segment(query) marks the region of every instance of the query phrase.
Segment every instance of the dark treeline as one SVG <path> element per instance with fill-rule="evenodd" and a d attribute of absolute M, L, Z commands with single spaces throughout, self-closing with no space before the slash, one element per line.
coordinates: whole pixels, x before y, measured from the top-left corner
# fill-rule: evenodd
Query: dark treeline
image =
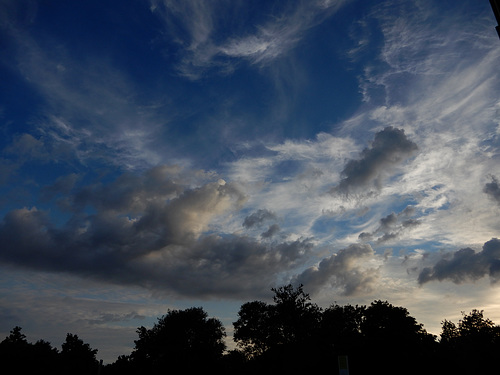
<path fill-rule="evenodd" d="M 10 335 L 5 338 L 0 344 L 0 359 L 3 369 L 18 374 L 74 374 L 78 375 L 97 374 L 100 369 L 100 365 L 96 359 L 97 349 L 93 349 L 76 335 L 68 333 L 65 341 L 61 346 L 61 351 L 52 347 L 50 343 L 41 339 L 34 343 L 29 343 L 22 331 L 21 327 L 16 326 L 11 330 Z"/>
<path fill-rule="evenodd" d="M 339 374 L 338 357 L 347 355 L 350 375 L 374 373 L 397 374 L 450 374 L 499 373 L 500 327 L 484 317 L 482 311 L 474 310 L 455 323 L 444 319 L 440 338 L 430 334 L 402 307 L 397 307 L 385 301 L 374 301 L 368 306 L 334 304 L 324 310 L 313 303 L 301 286 L 297 288 L 287 285 L 274 290 L 274 303 L 258 301 L 243 303 L 234 326 L 234 339 L 237 345 L 237 350 L 226 351 L 224 327 L 218 319 L 209 317 L 202 308 L 195 307 L 184 310 L 170 310 L 151 328 L 137 328 L 138 337 L 131 355 L 121 355 L 114 363 L 101 367 L 96 358 L 97 350 L 91 348 L 75 335 L 68 334 L 60 352 L 43 339 L 29 344 L 20 327 L 15 327 L 0 345 L 0 358 L 4 368 L 15 368 L 17 373 L 127 375 L 181 373 L 256 374 L 280 373 L 299 374 L 321 372 Z"/>

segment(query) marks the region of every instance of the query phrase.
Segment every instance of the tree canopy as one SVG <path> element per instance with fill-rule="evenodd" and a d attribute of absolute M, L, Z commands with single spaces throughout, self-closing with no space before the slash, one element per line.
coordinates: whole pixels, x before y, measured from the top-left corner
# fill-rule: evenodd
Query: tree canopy
<path fill-rule="evenodd" d="M 458 323 L 443 319 L 440 339 L 428 333 L 404 307 L 395 306 L 387 301 L 377 300 L 368 305 L 339 305 L 335 303 L 326 308 L 319 308 L 301 286 L 287 285 L 273 289 L 273 302 L 253 301 L 242 304 L 235 322 L 233 338 L 238 348 L 226 352 L 225 329 L 221 321 L 208 315 L 200 306 L 181 310 L 168 310 L 151 328 L 139 327 L 133 351 L 128 355 L 120 355 L 114 363 L 101 368 L 96 358 L 98 352 L 74 334 L 68 333 L 60 351 L 43 339 L 31 344 L 17 325 L 0 344 L 0 359 L 6 368 L 11 366 L 21 373 L 90 375 L 90 374 L 113 375 L 184 373 L 190 374 L 213 371 L 222 374 L 261 374 L 280 373 L 301 374 L 327 370 L 334 374 L 338 373 L 338 358 L 347 358 L 352 375 L 379 371 L 388 374 L 454 374 L 489 373 L 496 360 L 500 347 L 500 327 L 484 316 L 481 310 L 464 313 Z"/>
<path fill-rule="evenodd" d="M 375 301 L 369 306 L 346 306 L 332 305 L 324 310 L 310 301 L 309 295 L 305 293 L 302 286 L 295 288 L 291 285 L 272 290 L 275 294 L 272 305 L 257 301 L 242 305 L 237 320 L 234 324 L 234 339 L 238 345 L 249 358 L 262 361 L 262 368 L 269 368 L 278 356 L 281 363 L 287 363 L 292 370 L 305 369 L 315 366 L 319 369 L 330 361 L 332 356 L 344 354 L 356 358 L 357 371 L 370 371 L 365 365 L 374 362 L 389 350 L 399 362 L 412 360 L 426 348 L 432 352 L 436 337 L 427 333 L 421 324 L 416 321 L 405 308 L 396 307 L 385 301 Z"/>
<path fill-rule="evenodd" d="M 453 371 L 464 371 L 465 368 L 471 373 L 489 371 L 492 360 L 497 358 L 500 347 L 500 326 L 496 326 L 491 320 L 483 317 L 483 311 L 475 309 L 468 314 L 462 311 L 462 317 L 457 324 L 445 319 L 442 323 L 441 341 L 442 357 L 450 359 L 451 366 Z"/>
<path fill-rule="evenodd" d="M 92 375 L 97 373 L 99 365 L 96 359 L 97 349 L 93 349 L 76 335 L 68 333 L 65 341 L 62 345 L 62 350 L 59 352 L 57 348 L 52 347 L 50 343 L 42 339 L 39 340 L 33 344 L 28 342 L 20 327 L 16 326 L 11 331 L 9 335 L 0 344 L 0 360 L 4 368 L 15 369 L 17 373 L 28 374 L 47 374 L 56 375 L 61 374 Z"/>
<path fill-rule="evenodd" d="M 201 308 L 195 307 L 184 310 L 169 310 L 167 314 L 158 319 L 157 323 L 151 328 L 140 327 L 137 331 L 139 338 L 135 342 L 135 348 L 131 355 L 131 360 L 136 368 L 147 368 L 153 373 L 159 373 L 171 369 L 181 369 L 193 371 L 201 366 L 206 369 L 213 365 L 221 358 L 226 347 L 224 340 L 225 330 L 221 322 L 214 318 L 208 318 L 208 314 Z"/>

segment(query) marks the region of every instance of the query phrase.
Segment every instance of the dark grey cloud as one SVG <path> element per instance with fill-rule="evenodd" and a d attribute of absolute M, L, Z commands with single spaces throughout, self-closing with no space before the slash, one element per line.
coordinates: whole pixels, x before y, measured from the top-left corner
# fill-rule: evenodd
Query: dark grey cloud
<path fill-rule="evenodd" d="M 74 187 L 76 183 L 81 177 L 77 174 L 73 173 L 68 175 L 59 177 L 53 184 L 42 188 L 41 193 L 42 200 L 50 200 L 59 195 L 68 195 Z"/>
<path fill-rule="evenodd" d="M 372 232 L 363 232 L 359 235 L 359 239 L 363 241 L 369 241 L 376 240 L 377 243 L 385 242 L 399 238 L 404 232 L 421 224 L 419 220 L 410 218 L 415 212 L 414 207 L 408 205 L 405 209 L 397 214 L 393 212 L 387 216 L 380 219 L 380 224 L 376 230 Z"/>
<path fill-rule="evenodd" d="M 24 160 L 31 160 L 31 159 L 43 161 L 48 161 L 49 157 L 49 154 L 43 140 L 36 138 L 29 134 L 22 134 L 15 137 L 11 145 L 5 148 L 4 152 L 8 154 L 14 154 L 18 157 Z"/>
<path fill-rule="evenodd" d="M 384 231 L 384 232 L 393 228 L 393 227 L 398 221 L 397 215 L 394 212 L 381 219 L 380 220 L 380 226 L 378 230 L 380 231 Z"/>
<path fill-rule="evenodd" d="M 331 192 L 350 193 L 373 185 L 380 189 L 382 176 L 388 173 L 393 166 L 401 162 L 412 155 L 418 148 L 416 144 L 408 139 L 403 130 L 389 126 L 375 134 L 375 138 L 370 146 L 362 151 L 360 159 L 352 160 L 348 161 L 342 172 L 343 179 L 340 181 L 339 185 L 332 189 Z"/>
<path fill-rule="evenodd" d="M 489 275 L 492 282 L 497 282 L 500 276 L 500 239 L 494 238 L 484 244 L 482 250 L 476 253 L 472 248 L 464 248 L 459 250 L 452 254 L 445 254 L 434 266 L 424 268 L 420 273 L 418 279 L 419 283 L 422 284 L 432 281 L 439 280 L 437 281 L 449 280 L 457 284 L 459 284 L 470 281 L 475 281 Z"/>
<path fill-rule="evenodd" d="M 123 175 L 107 185 L 97 185 L 76 189 L 69 198 L 73 212 L 71 218 L 60 226 L 49 214 L 35 208 L 11 210 L 0 223 L 0 262 L 30 269 L 67 273 L 115 283 L 142 286 L 158 292 L 197 297 L 222 296 L 242 297 L 245 293 L 252 294 L 265 293 L 276 283 L 276 274 L 296 268 L 308 257 L 313 246 L 308 239 L 265 243 L 249 237 L 228 234 L 215 236 L 210 230 L 210 222 L 218 215 L 239 209 L 245 198 L 237 185 L 221 181 L 209 181 L 194 187 L 180 184 L 179 171 L 168 167 L 149 170 L 141 176 Z M 279 231 L 279 227 L 271 225 L 266 233 L 271 236 Z M 261 211 L 259 218 L 274 217 L 269 211 Z M 61 190 L 70 186 L 62 183 Z"/>
<path fill-rule="evenodd" d="M 155 291 L 196 297 L 225 296 L 233 297 L 266 292 L 274 285 L 276 274 L 299 266 L 312 250 L 312 245 L 307 239 L 275 244 L 264 244 L 248 237 L 206 235 L 177 244 L 168 236 L 160 238 L 165 232 L 155 233 L 156 228 L 139 230 L 125 219 L 108 217 L 84 218 L 92 222 L 85 229 L 82 225 L 68 226 L 60 231 L 51 225 L 46 215 L 39 211 L 23 209 L 8 213 L 0 227 L 0 240 L 3 244 L 0 254 L 0 261 L 22 267 L 47 271 L 64 272 L 120 284 L 138 285 Z"/>
<path fill-rule="evenodd" d="M 270 220 L 276 220 L 277 218 L 276 214 L 266 209 L 260 209 L 246 217 L 242 225 L 246 228 L 251 228 L 255 226 L 261 225 L 264 222 Z"/>
<path fill-rule="evenodd" d="M 499 204 L 500 204 L 500 187 L 497 179 L 495 176 L 491 176 L 491 180 L 493 180 L 489 183 L 486 183 L 483 189 L 483 192 L 490 196 L 492 198 Z"/>
<path fill-rule="evenodd" d="M 374 268 L 367 268 L 361 267 L 365 262 L 374 256 L 374 252 L 369 244 L 353 244 L 333 255 L 323 259 L 317 267 L 310 267 L 296 277 L 294 281 L 307 287 L 308 290 L 314 291 L 329 284 L 342 290 L 344 295 L 354 295 L 371 291 L 378 279 L 378 271 Z"/>
<path fill-rule="evenodd" d="M 113 181 L 108 183 L 97 183 L 85 186 L 80 189 L 71 196 L 71 206 L 74 211 L 80 211 L 89 206 L 93 207 L 99 211 L 129 212 L 133 214 L 142 212 L 147 209 L 149 205 L 155 205 L 177 197 L 185 191 L 187 187 L 196 182 L 180 168 L 175 166 L 162 165 L 148 170 L 142 175 L 127 173 L 121 175 Z"/>
<path fill-rule="evenodd" d="M 275 224 L 270 225 L 267 231 L 263 232 L 261 235 L 262 238 L 270 238 L 279 233 L 281 229 L 279 225 L 280 224 L 273 223 Z"/>
<path fill-rule="evenodd" d="M 171 289 L 180 294 L 185 295 L 209 297 L 210 296 L 225 296 L 266 295 L 270 287 L 276 285 L 278 274 L 291 270 L 301 265 L 310 254 L 314 246 L 306 239 L 269 244 L 260 242 L 248 237 L 234 236 L 223 238 L 214 235 L 210 235 L 202 238 L 190 247 L 182 249 L 186 252 L 174 258 L 165 257 L 159 264 L 151 264 L 147 277 L 158 283 L 162 282 Z M 179 264 L 176 268 L 169 265 L 172 261 Z"/>

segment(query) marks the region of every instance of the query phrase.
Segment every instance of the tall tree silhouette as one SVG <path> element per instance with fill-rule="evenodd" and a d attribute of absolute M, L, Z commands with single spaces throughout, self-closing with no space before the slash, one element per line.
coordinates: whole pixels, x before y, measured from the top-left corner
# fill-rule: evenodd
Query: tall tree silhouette
<path fill-rule="evenodd" d="M 80 375 L 88 375 L 97 373 L 99 364 L 96 358 L 97 349 L 92 349 L 89 344 L 85 343 L 75 334 L 68 333 L 65 342 L 60 346 L 62 347 L 61 354 L 61 361 L 64 373 L 68 373 Z"/>
<path fill-rule="evenodd" d="M 311 303 L 309 295 L 304 292 L 302 285 L 296 288 L 291 285 L 287 285 L 279 288 L 273 288 L 274 296 L 274 305 L 258 301 L 249 302 L 242 305 L 238 314 L 238 320 L 233 323 L 234 329 L 234 339 L 241 348 L 252 357 L 262 354 L 268 350 L 284 345 L 306 344 L 315 334 L 319 326 L 320 314 L 320 308 L 315 304 Z"/>
<path fill-rule="evenodd" d="M 500 349 L 500 326 L 496 326 L 490 319 L 484 318 L 483 311 L 474 309 L 468 314 L 462 313 L 462 319 L 456 324 L 448 320 L 442 321 L 441 343 L 440 347 L 441 351 L 441 357 L 448 363 L 447 369 L 456 373 L 468 371 L 470 373 L 478 373 L 490 370 L 493 366 L 497 366 L 498 353 Z"/>
<path fill-rule="evenodd" d="M 308 294 L 304 292 L 302 284 L 296 288 L 291 285 L 287 285 L 279 288 L 273 288 L 274 295 L 273 299 L 274 305 L 258 301 L 250 302 L 242 305 L 238 314 L 238 320 L 233 323 L 234 329 L 234 339 L 239 347 L 251 358 L 261 363 L 261 368 L 266 368 L 270 371 L 298 371 L 307 369 L 311 370 L 311 363 L 314 362 L 311 355 L 315 356 L 317 353 L 314 349 L 316 343 L 315 339 L 319 328 L 321 309 L 315 304 L 311 302 Z"/>
<path fill-rule="evenodd" d="M 273 324 L 277 335 L 276 342 L 282 344 L 302 344 L 308 342 L 316 334 L 320 318 L 320 309 L 317 305 L 312 303 L 309 294 L 305 293 L 302 285 L 295 288 L 291 285 L 287 285 L 282 287 L 271 289 L 275 294 L 273 298 L 275 304 L 274 309 L 275 311 Z"/>
<path fill-rule="evenodd" d="M 418 323 L 415 318 L 411 316 L 406 308 L 394 306 L 386 301 L 377 300 L 373 302 L 366 308 L 361 326 L 364 347 L 362 351 L 365 359 L 363 363 L 366 372 L 369 368 L 375 369 L 381 358 L 387 358 L 387 373 L 394 373 L 417 374 L 428 371 L 429 364 L 422 362 L 422 356 L 428 359 L 434 357 L 435 343 L 435 337 L 427 333 L 422 324 Z"/>
<path fill-rule="evenodd" d="M 26 357 L 30 355 L 30 346 L 25 336 L 22 332 L 21 327 L 17 326 L 11 330 L 9 335 L 0 344 L 0 360 L 4 368 L 8 368 L 9 365 L 13 368 L 24 370 L 28 370 L 25 360 Z"/>
<path fill-rule="evenodd" d="M 238 320 L 233 323 L 234 329 L 233 338 L 241 350 L 246 354 L 248 358 L 255 358 L 262 354 L 275 345 L 274 338 L 277 335 L 274 333 L 275 329 L 272 324 L 273 319 L 274 309 L 271 305 L 261 301 L 246 302 L 241 306 L 238 315 Z"/>
<path fill-rule="evenodd" d="M 47 342 L 43 340 L 39 340 L 34 344 L 29 343 L 22 331 L 21 327 L 17 326 L 11 330 L 9 335 L 0 344 L 0 362 L 5 369 L 11 369 L 19 373 L 56 374 L 60 368 L 58 359 L 58 351 Z"/>
<path fill-rule="evenodd" d="M 165 315 L 150 329 L 141 326 L 137 331 L 139 339 L 135 341 L 135 348 L 131 356 L 134 365 L 144 371 L 149 371 L 154 374 L 163 373 L 168 370 L 196 371 L 207 370 L 213 367 L 222 356 L 225 346 L 224 340 L 225 330 L 221 322 L 215 318 L 209 318 L 206 312 L 201 308 L 191 308 L 184 310 L 171 310 Z"/>
<path fill-rule="evenodd" d="M 366 306 L 357 306 L 348 305 L 342 306 L 335 304 L 329 307 L 322 313 L 321 326 L 319 338 L 322 342 L 325 349 L 332 350 L 341 354 L 346 354 L 350 353 L 357 348 L 363 338 L 361 330 L 362 323 L 365 318 Z"/>

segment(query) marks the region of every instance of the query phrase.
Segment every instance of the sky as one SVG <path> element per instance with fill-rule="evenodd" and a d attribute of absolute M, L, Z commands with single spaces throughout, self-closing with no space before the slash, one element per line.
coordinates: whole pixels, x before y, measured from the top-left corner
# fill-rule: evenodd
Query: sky
<path fill-rule="evenodd" d="M 45 339 L 57 348 L 71 332 L 99 351 L 97 357 L 109 363 L 131 352 L 140 326 L 150 327 L 169 310 L 200 306 L 225 324 L 231 349 L 232 325 L 242 304 L 253 300 L 272 301 L 272 287 L 301 283 L 314 302 L 325 308 L 332 304 L 367 304 L 380 299 L 405 308 L 430 332 L 439 336 L 442 319 L 458 322 L 462 311 L 484 310 L 484 315 L 500 325 L 500 79 L 500 43 L 490 2 L 473 0 L 299 0 L 293 1 L 195 0 L 68 1 L 58 0 L 0 0 L 0 338 L 5 337 L 14 326 L 21 326 L 29 341 Z"/>

